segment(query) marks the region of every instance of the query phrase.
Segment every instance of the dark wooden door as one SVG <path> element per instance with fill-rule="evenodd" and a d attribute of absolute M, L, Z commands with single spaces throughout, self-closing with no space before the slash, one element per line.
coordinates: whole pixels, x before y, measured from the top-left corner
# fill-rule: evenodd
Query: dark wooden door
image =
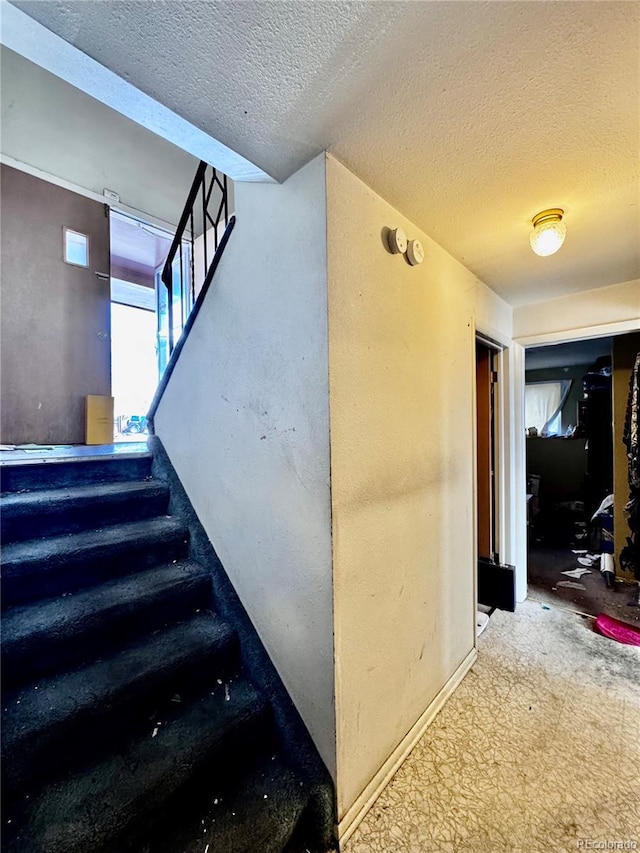
<path fill-rule="evenodd" d="M 488 347 L 478 342 L 476 346 L 476 393 L 477 467 L 477 516 L 478 558 L 492 559 L 494 555 L 493 531 L 494 527 L 493 450 L 492 374 L 493 363 L 493 353 Z"/>

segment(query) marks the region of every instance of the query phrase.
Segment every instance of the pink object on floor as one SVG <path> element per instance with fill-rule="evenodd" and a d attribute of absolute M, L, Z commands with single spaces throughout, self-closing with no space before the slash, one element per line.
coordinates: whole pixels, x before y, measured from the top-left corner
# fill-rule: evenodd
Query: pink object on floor
<path fill-rule="evenodd" d="M 621 643 L 637 646 L 640 646 L 640 628 L 628 624 L 604 614 L 600 614 L 596 619 L 595 625 L 596 629 L 602 634 Z"/>

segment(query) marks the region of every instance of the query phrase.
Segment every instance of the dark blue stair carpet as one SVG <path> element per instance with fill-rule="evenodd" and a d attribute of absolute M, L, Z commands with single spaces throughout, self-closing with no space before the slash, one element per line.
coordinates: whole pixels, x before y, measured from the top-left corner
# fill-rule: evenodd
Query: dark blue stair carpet
<path fill-rule="evenodd" d="M 14 463 L 0 466 L 0 488 L 2 493 L 36 489 L 45 489 L 97 483 L 118 482 L 150 479 L 152 455 L 148 453 L 125 457 L 119 456 L 94 459 L 78 458 L 67 460 L 34 460 L 24 464 Z"/>
<path fill-rule="evenodd" d="M 155 481 L 128 482 L 84 485 L 70 488 L 44 489 L 7 494 L 2 501 L 1 529 L 2 542 L 7 543 L 15 541 L 103 527 L 108 524 L 138 520 L 162 514 L 166 511 L 169 496 L 167 485 Z"/>
<path fill-rule="evenodd" d="M 107 853 L 121 853 L 152 832 L 175 795 L 195 788 L 204 775 L 213 780 L 224 779 L 227 766 L 242 767 L 257 748 L 261 738 L 267 739 L 268 705 L 248 682 L 238 679 L 216 686 L 215 690 L 180 710 L 176 715 L 150 723 L 148 733 L 128 743 L 116 754 L 45 788 L 31 802 L 24 823 L 18 811 L 4 814 L 6 853 L 33 851 L 40 853 L 87 853 L 98 850 Z M 21 827 L 13 836 L 7 820 Z M 262 853 L 260 847 L 254 847 L 251 853 Z"/>
<path fill-rule="evenodd" d="M 14 790 L 60 769 L 85 755 L 87 750 L 109 746 L 124 728 L 135 730 L 145 723 L 154 706 L 211 681 L 213 673 L 222 673 L 232 664 L 236 648 L 234 632 L 227 624 L 209 614 L 202 613 L 185 623 L 154 633 L 119 653 L 80 669 L 24 687 L 15 693 L 3 695 L 2 734 L 3 781 Z"/>
<path fill-rule="evenodd" d="M 206 797 L 199 796 L 191 804 L 177 832 L 168 821 L 165 829 L 160 823 L 144 848 L 149 853 L 202 853 L 206 848 L 208 853 L 281 853 L 293 837 L 297 826 L 303 815 L 309 799 L 308 786 L 275 754 L 264 750 L 241 777 L 221 780 L 209 787 Z"/>
<path fill-rule="evenodd" d="M 180 558 L 186 554 L 189 534 L 181 521 L 169 516 L 136 522 L 109 526 L 98 530 L 38 540 L 30 540 L 7 544 L 3 549 L 3 602 L 4 606 L 71 591 L 134 571 L 138 571 L 168 560 Z"/>
<path fill-rule="evenodd" d="M 3 853 L 202 853 L 325 853 L 331 846 L 335 803 L 332 784 L 291 702 L 177 480 L 165 464 L 158 479 L 151 478 L 151 454 L 15 464 L 2 468 L 1 529 L 3 544 Z"/>
<path fill-rule="evenodd" d="M 209 574 L 197 564 L 185 559 L 110 581 L 96 587 L 9 609 L 2 618 L 2 664 L 5 689 L 19 681 L 26 682 L 56 670 L 63 671 L 106 653 L 112 648 L 115 637 L 122 643 L 136 636 L 185 619 L 199 607 L 207 608 L 210 596 L 211 580 Z"/>

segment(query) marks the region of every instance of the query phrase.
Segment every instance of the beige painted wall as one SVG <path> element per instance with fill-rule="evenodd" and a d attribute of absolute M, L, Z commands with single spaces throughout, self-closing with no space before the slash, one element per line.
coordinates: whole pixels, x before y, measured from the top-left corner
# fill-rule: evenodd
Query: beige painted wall
<path fill-rule="evenodd" d="M 475 642 L 474 541 L 474 322 L 511 336 L 511 309 L 461 265 L 332 157 L 327 157 L 327 228 L 329 308 L 329 352 L 338 787 L 339 819 L 343 818 L 365 787 L 472 650 Z M 400 226 L 423 243 L 427 257 L 421 267 L 411 268 L 402 256 L 389 254 L 384 242 L 384 229 Z"/>
<path fill-rule="evenodd" d="M 571 295 L 515 308 L 513 314 L 513 337 L 524 344 L 549 342 L 609 335 L 640 328 L 640 280 L 634 280 Z"/>
<path fill-rule="evenodd" d="M 636 356 L 640 349 L 640 333 L 632 333 L 613 338 L 613 373 L 612 378 L 613 408 L 614 500 L 614 551 L 616 563 L 616 571 L 624 577 L 633 579 L 632 573 L 623 573 L 620 566 L 619 557 L 630 531 L 624 509 L 629 497 L 627 453 L 622 437 L 629 389 L 629 380 Z"/>

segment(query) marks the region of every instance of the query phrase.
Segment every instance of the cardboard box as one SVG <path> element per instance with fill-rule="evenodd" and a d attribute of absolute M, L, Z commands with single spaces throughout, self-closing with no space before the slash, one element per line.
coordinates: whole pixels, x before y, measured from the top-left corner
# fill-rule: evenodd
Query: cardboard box
<path fill-rule="evenodd" d="M 97 445 L 112 444 L 114 439 L 114 397 L 95 395 L 86 395 L 85 445 Z"/>

